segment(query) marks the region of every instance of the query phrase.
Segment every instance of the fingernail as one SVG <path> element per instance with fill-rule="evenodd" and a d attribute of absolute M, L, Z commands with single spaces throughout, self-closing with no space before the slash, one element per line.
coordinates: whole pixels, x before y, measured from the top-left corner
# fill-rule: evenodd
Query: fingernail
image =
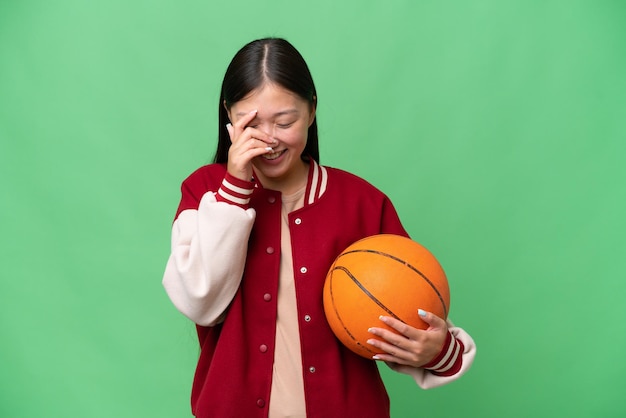
<path fill-rule="evenodd" d="M 266 147 L 265 150 L 269 152 L 273 152 L 274 151 L 273 148 L 269 147 Z"/>
<path fill-rule="evenodd" d="M 426 313 L 427 315 L 426 311 L 422 310 L 423 309 L 418 309 L 418 315 L 422 317 L 426 317 Z"/>
<path fill-rule="evenodd" d="M 249 113 L 252 114 L 259 112 L 258 111 L 258 110 L 254 110 Z"/>
<path fill-rule="evenodd" d="M 380 357 L 377 355 L 375 355 L 371 358 L 374 360 L 380 360 Z"/>

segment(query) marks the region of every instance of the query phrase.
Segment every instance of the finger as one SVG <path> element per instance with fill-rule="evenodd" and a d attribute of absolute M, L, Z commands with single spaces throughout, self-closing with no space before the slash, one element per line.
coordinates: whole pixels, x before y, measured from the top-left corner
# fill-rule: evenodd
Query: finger
<path fill-rule="evenodd" d="M 257 110 L 254 110 L 242 116 L 241 116 L 237 122 L 233 124 L 234 130 L 236 134 L 240 134 L 247 126 L 256 116 L 258 112 Z"/>
<path fill-rule="evenodd" d="M 251 135 L 246 136 L 242 135 L 246 129 L 248 125 L 256 116 L 258 112 L 256 109 L 250 112 L 239 117 L 237 121 L 230 124 L 230 130 L 228 124 L 227 127 L 232 143 L 235 144 L 245 140 L 249 139 Z"/>
<path fill-rule="evenodd" d="M 270 146 L 275 146 L 279 143 L 277 140 L 259 129 L 248 127 L 243 131 L 238 133 L 232 125 L 229 132 L 233 146 L 241 145 L 242 147 L 259 146 L 265 147 Z"/>
<path fill-rule="evenodd" d="M 258 148 L 253 148 L 249 149 L 241 154 L 241 156 L 244 160 L 249 161 L 255 158 L 255 157 L 263 155 L 268 153 L 273 152 L 273 149 L 269 147 L 256 147 Z"/>
<path fill-rule="evenodd" d="M 445 320 L 430 312 L 425 311 L 419 308 L 418 312 L 419 318 L 425 322 L 430 326 L 429 329 L 441 329 L 447 327 Z"/>
<path fill-rule="evenodd" d="M 372 328 L 368 331 L 382 339 L 368 339 L 367 343 L 379 349 L 382 353 L 376 354 L 373 359 L 400 364 L 409 365 L 416 367 L 427 362 L 424 360 L 423 347 L 424 342 L 417 341 L 398 335 L 391 331 L 379 328 Z M 414 330 L 418 333 L 421 332 L 426 333 L 426 331 Z M 427 354 L 432 358 L 430 350 Z"/>
<path fill-rule="evenodd" d="M 234 130 L 234 129 L 231 123 L 228 123 L 226 126 L 226 128 L 228 132 L 231 142 L 233 142 Z"/>
<path fill-rule="evenodd" d="M 381 341 L 392 346 L 397 347 L 405 348 L 410 341 L 406 336 L 400 335 L 392 331 L 382 328 L 373 327 L 368 329 L 368 332 L 382 339 Z M 384 348 L 383 346 L 379 348 Z"/>
<path fill-rule="evenodd" d="M 258 150 L 271 151 L 271 146 L 265 141 L 255 137 L 251 137 L 246 133 L 233 140 L 232 144 L 229 151 L 229 156 L 236 158 L 251 150 Z"/>
<path fill-rule="evenodd" d="M 398 346 L 374 339 L 370 339 L 366 342 L 379 350 L 380 351 L 371 358 L 375 360 L 381 360 L 389 363 L 411 365 L 413 355 L 409 351 L 402 347 Z"/>
<path fill-rule="evenodd" d="M 384 323 L 398 332 L 398 333 L 407 338 L 415 338 L 418 331 L 417 329 L 395 318 L 387 316 L 380 316 L 380 320 Z"/>
<path fill-rule="evenodd" d="M 248 125 L 256 118 L 258 111 L 254 110 L 244 115 L 233 125 L 230 126 L 233 128 L 229 132 L 231 136 L 231 141 L 238 142 L 241 137 L 241 141 L 251 137 L 262 141 L 269 145 L 276 145 L 278 141 L 266 133 L 258 129 Z"/>
<path fill-rule="evenodd" d="M 270 143 L 265 140 L 258 138 L 254 137 L 250 137 L 244 142 L 238 142 L 237 147 L 241 152 L 245 152 L 251 150 L 264 150 L 267 152 L 272 152 L 273 150 Z"/>
<path fill-rule="evenodd" d="M 385 352 L 377 354 L 378 359 L 388 358 L 384 356 L 389 356 L 396 357 L 400 355 L 405 351 L 403 348 L 382 340 L 372 338 L 367 340 L 366 343 L 376 348 L 380 351 L 381 350 Z"/>
<path fill-rule="evenodd" d="M 263 142 L 263 146 L 274 146 L 278 144 L 278 141 L 274 138 L 267 134 L 255 128 L 246 128 L 246 133 L 249 133 L 250 137 Z"/>

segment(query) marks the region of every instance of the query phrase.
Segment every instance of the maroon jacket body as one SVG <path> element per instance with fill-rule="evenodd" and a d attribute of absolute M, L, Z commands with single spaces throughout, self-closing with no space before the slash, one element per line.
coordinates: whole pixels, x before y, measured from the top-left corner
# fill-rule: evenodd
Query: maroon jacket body
<path fill-rule="evenodd" d="M 384 418 L 389 416 L 389 400 L 375 362 L 356 355 L 342 345 L 333 334 L 324 316 L 322 292 L 327 271 L 336 257 L 348 246 L 361 238 L 380 233 L 407 235 L 390 200 L 380 191 L 362 179 L 346 172 L 312 163 L 303 208 L 289 214 L 289 218 L 300 333 L 307 418 L 360 417 Z M 242 282 L 222 322 L 212 327 L 197 326 L 201 349 L 192 389 L 192 411 L 197 418 L 252 417 L 267 417 L 272 375 L 280 258 L 281 193 L 256 186 L 251 196 L 249 206 L 257 212 L 249 240 L 240 244 L 249 248 Z M 217 192 L 225 175 L 225 166 L 215 164 L 200 168 L 185 180 L 182 189 L 182 198 L 177 215 L 188 209 L 197 209 L 201 198 L 207 192 Z"/>

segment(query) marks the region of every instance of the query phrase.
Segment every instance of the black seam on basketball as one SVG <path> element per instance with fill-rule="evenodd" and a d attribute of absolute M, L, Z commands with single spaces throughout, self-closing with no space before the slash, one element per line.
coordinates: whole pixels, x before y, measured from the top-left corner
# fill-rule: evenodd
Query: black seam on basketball
<path fill-rule="evenodd" d="M 403 321 L 387 307 L 365 288 L 363 284 L 354 276 L 351 273 L 348 269 L 342 266 L 337 266 L 332 270 L 336 270 L 338 269 L 344 271 L 357 286 L 375 303 L 391 316 L 398 320 Z"/>
<path fill-rule="evenodd" d="M 334 302 L 333 287 L 332 285 L 333 277 L 331 273 L 330 280 L 330 287 L 329 285 L 330 292 L 330 296 L 335 314 L 343 329 L 351 340 L 358 346 L 366 350 L 372 354 L 377 354 L 366 346 L 360 343 L 351 333 L 342 320 Z M 345 268 L 340 269 L 344 271 L 351 277 L 352 277 L 350 273 Z M 333 268 L 334 270 L 338 268 Z"/>
<path fill-rule="evenodd" d="M 345 255 L 353 253 L 363 252 L 377 254 L 391 259 L 395 261 L 399 262 L 415 272 L 423 278 L 431 287 L 435 292 L 441 303 L 443 307 L 445 318 L 448 314 L 448 308 L 445 303 L 442 296 L 439 291 L 436 287 L 423 273 L 413 266 L 405 261 L 397 257 L 390 254 L 375 250 L 363 249 L 356 249 L 358 250 L 353 250 L 342 253 L 338 258 Z"/>

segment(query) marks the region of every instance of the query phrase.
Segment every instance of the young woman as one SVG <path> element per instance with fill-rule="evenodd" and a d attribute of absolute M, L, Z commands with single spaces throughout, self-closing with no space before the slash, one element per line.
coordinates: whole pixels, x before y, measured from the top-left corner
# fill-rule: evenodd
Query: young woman
<path fill-rule="evenodd" d="M 214 162 L 195 171 L 182 183 L 182 197 L 172 229 L 172 250 L 162 282 L 175 307 L 196 323 L 201 349 L 191 394 L 192 413 L 199 418 L 212 417 L 389 417 L 389 400 L 374 360 L 383 361 L 395 371 L 411 375 L 420 387 L 429 388 L 450 382 L 465 372 L 473 361 L 475 346 L 469 334 L 430 313 L 415 310 L 430 326 L 428 330 L 419 330 L 386 316 L 380 320 L 397 330 L 396 334 L 372 324 L 370 344 L 386 352 L 369 360 L 352 353 L 335 338 L 324 317 L 322 291 L 326 273 L 336 256 L 351 243 L 370 235 L 386 233 L 408 236 L 387 196 L 365 181 L 344 171 L 320 165 L 316 118 L 317 94 L 309 69 L 299 52 L 284 39 L 253 40 L 236 54 L 225 73 L 219 106 L 219 141 Z"/>

